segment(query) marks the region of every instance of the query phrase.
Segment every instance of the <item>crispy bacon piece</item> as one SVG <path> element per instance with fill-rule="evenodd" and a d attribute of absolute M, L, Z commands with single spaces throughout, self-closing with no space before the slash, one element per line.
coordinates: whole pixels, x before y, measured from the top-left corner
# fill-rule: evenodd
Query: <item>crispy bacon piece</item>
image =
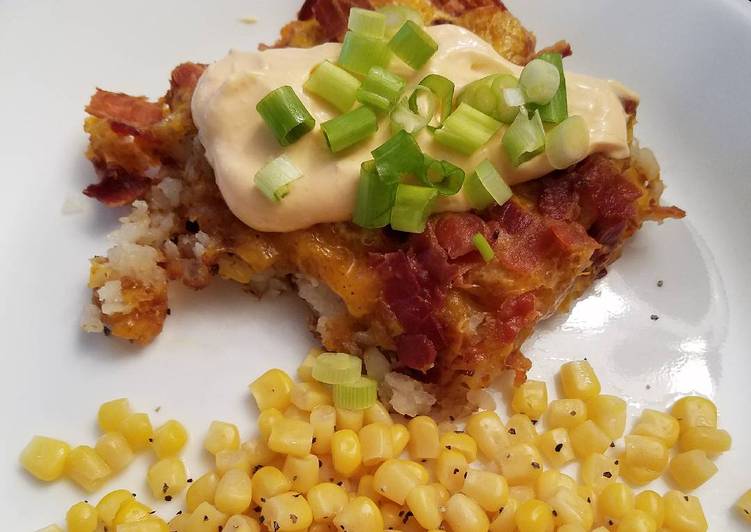
<path fill-rule="evenodd" d="M 113 165 L 105 165 L 100 163 L 94 167 L 100 179 L 98 183 L 88 185 L 84 190 L 84 194 L 112 207 L 127 205 L 144 195 L 152 183 L 148 178 L 130 174 L 121 167 Z"/>
<path fill-rule="evenodd" d="M 534 53 L 530 58 L 530 60 L 536 58 L 545 53 L 558 53 L 565 57 L 571 56 L 573 52 L 571 46 L 566 40 L 560 40 L 551 45 L 543 48 Z"/>
<path fill-rule="evenodd" d="M 97 88 L 86 108 L 87 112 L 94 116 L 123 124 L 138 130 L 145 129 L 161 120 L 163 116 L 161 104 L 148 101 L 145 97 L 136 97 L 125 94 L 106 91 Z"/>
<path fill-rule="evenodd" d="M 444 249 L 450 259 L 456 259 L 476 251 L 471 239 L 474 234 L 479 233 L 489 239 L 489 234 L 488 227 L 482 218 L 473 214 L 448 213 L 438 216 L 433 226 L 438 244 Z"/>
<path fill-rule="evenodd" d="M 177 88 L 186 89 L 194 89 L 199 79 L 207 66 L 190 62 L 179 64 L 172 72 L 171 77 L 171 86 L 173 90 Z"/>
<path fill-rule="evenodd" d="M 349 11 L 352 7 L 357 7 L 367 9 L 374 9 L 369 0 L 306 0 L 298 13 L 298 20 L 303 20 L 316 19 L 323 29 L 326 39 L 332 41 L 342 41 L 343 37 L 347 30 Z"/>

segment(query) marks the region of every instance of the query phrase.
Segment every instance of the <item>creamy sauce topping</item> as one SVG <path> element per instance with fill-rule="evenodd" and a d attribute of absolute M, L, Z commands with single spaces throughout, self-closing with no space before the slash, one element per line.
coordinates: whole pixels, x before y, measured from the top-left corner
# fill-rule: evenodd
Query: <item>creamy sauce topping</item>
<path fill-rule="evenodd" d="M 208 160 L 214 170 L 217 184 L 230 210 L 247 225 L 261 231 L 287 232 L 308 227 L 318 223 L 351 220 L 361 162 L 372 158 L 370 152 L 390 137 L 388 118 L 380 120 L 377 134 L 339 154 L 329 153 L 319 126 L 338 114 L 322 100 L 303 91 L 302 87 L 313 67 L 325 60 L 337 61 L 341 44 L 329 43 L 307 49 L 272 49 L 261 52 L 230 52 L 226 57 L 210 66 L 200 78 L 192 99 L 192 114 Z M 628 158 L 627 118 L 622 101 L 638 101 L 638 96 L 617 82 L 566 72 L 569 114 L 583 117 L 590 129 L 589 153 L 601 152 L 615 158 Z M 395 59 L 390 68 L 413 85 L 430 73 L 440 74 L 454 81 L 457 95 L 466 84 L 485 76 L 506 71 L 518 76 L 522 68 L 502 58 L 488 43 L 469 31 L 453 25 L 440 25 L 426 28 L 439 45 L 438 51 L 421 70 L 413 71 Z M 434 158 L 447 160 L 470 172 L 486 157 L 494 164 L 508 184 L 512 185 L 541 177 L 553 170 L 545 155 L 540 155 L 516 168 L 511 165 L 500 143 L 506 127 L 502 127 L 490 142 L 470 156 L 465 156 L 436 142 L 426 129 L 415 136 L 423 151 Z M 290 85 L 316 120 L 316 127 L 291 146 L 281 148 L 255 109 L 256 103 L 270 91 L 284 85 Z M 254 176 L 263 165 L 284 152 L 304 176 L 292 183 L 290 193 L 280 202 L 269 201 L 254 185 Z M 453 196 L 438 198 L 433 211 L 466 211 L 472 208 L 462 191 Z"/>

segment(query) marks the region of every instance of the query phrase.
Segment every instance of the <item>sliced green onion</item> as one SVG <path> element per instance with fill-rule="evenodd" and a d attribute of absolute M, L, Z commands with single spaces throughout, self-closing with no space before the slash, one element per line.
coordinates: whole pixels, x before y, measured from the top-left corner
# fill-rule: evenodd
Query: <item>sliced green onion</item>
<path fill-rule="evenodd" d="M 494 252 L 492 248 L 486 238 L 481 233 L 477 233 L 472 236 L 471 240 L 473 244 L 480 254 L 485 262 L 491 262 L 495 256 Z"/>
<path fill-rule="evenodd" d="M 464 187 L 464 191 L 469 201 L 476 210 L 482 210 L 495 203 L 501 205 L 510 199 L 513 194 L 510 188 L 505 182 L 491 162 L 486 159 L 479 164 L 473 173 L 469 175 L 465 181 Z"/>
<path fill-rule="evenodd" d="M 374 112 L 370 108 L 363 106 L 347 112 L 321 124 L 321 128 L 328 146 L 331 151 L 335 153 L 351 146 L 361 141 L 370 136 L 377 131 L 377 118 Z"/>
<path fill-rule="evenodd" d="M 421 182 L 426 185 L 434 188 L 442 195 L 452 195 L 457 193 L 462 187 L 465 177 L 464 171 L 460 168 L 445 160 L 436 160 L 425 154 L 425 168 L 419 177 Z"/>
<path fill-rule="evenodd" d="M 579 116 L 571 116 L 556 126 L 547 133 L 545 153 L 552 167 L 556 169 L 563 169 L 573 165 L 585 158 L 589 151 L 589 129 L 584 119 Z"/>
<path fill-rule="evenodd" d="M 398 183 L 403 176 L 408 175 L 418 177 L 424 173 L 424 160 L 422 151 L 413 137 L 402 129 L 395 134 L 383 144 L 371 152 L 379 175 L 391 182 Z"/>
<path fill-rule="evenodd" d="M 518 166 L 542 152 L 545 146 L 545 133 L 540 116 L 538 111 L 535 111 L 531 119 L 527 117 L 526 112 L 522 111 L 517 116 L 513 123 L 509 127 L 502 138 L 502 144 L 513 166 Z"/>
<path fill-rule="evenodd" d="M 534 59 L 525 66 L 520 75 L 519 82 L 520 87 L 524 90 L 527 102 L 543 105 L 547 104 L 555 95 L 560 85 L 560 75 L 558 69 L 553 65 L 545 61 L 538 59 Z"/>
<path fill-rule="evenodd" d="M 420 13 L 413 9 L 403 6 L 398 6 L 388 5 L 376 9 L 377 12 L 386 16 L 385 25 L 385 33 L 387 38 L 391 38 L 403 25 L 408 19 L 420 25 L 424 22 Z"/>
<path fill-rule="evenodd" d="M 494 134 L 500 129 L 501 123 L 477 110 L 465 103 L 461 103 L 453 113 L 446 118 L 442 127 L 434 132 L 435 138 L 438 142 L 466 155 L 470 155 L 489 141 Z"/>
<path fill-rule="evenodd" d="M 355 382 L 361 376 L 362 370 L 362 361 L 359 357 L 344 353 L 322 353 L 316 359 L 312 371 L 312 377 L 317 381 L 328 384 L 345 384 Z"/>
<path fill-rule="evenodd" d="M 349 13 L 348 26 L 349 30 L 372 37 L 383 38 L 386 24 L 386 15 L 370 10 L 359 8 L 351 8 Z"/>
<path fill-rule="evenodd" d="M 403 98 L 394 108 L 390 115 L 391 126 L 392 132 L 403 130 L 410 134 L 414 134 L 426 126 L 428 119 L 412 111 L 409 106 L 407 98 Z"/>
<path fill-rule="evenodd" d="M 437 74 L 430 74 L 420 81 L 419 85 L 429 88 L 437 98 L 438 108 L 438 113 L 434 113 L 432 119 L 429 124 L 432 127 L 439 127 L 452 110 L 454 90 L 455 86 L 453 82 L 445 77 Z"/>
<path fill-rule="evenodd" d="M 357 91 L 356 97 L 359 102 L 376 108 L 383 111 L 388 111 L 395 105 L 404 89 L 406 82 L 403 78 L 380 67 L 374 65 L 369 71 L 361 86 Z"/>
<path fill-rule="evenodd" d="M 497 106 L 498 95 L 492 89 L 492 79 L 496 76 L 488 76 L 471 84 L 463 91 L 459 98 L 459 101 L 468 105 L 481 112 L 490 116 L 494 113 Z"/>
<path fill-rule="evenodd" d="M 276 138 L 280 145 L 285 146 L 293 143 L 312 129 L 315 124 L 315 120 L 308 111 L 290 86 L 282 86 L 270 92 L 257 103 L 256 109 Z"/>
<path fill-rule="evenodd" d="M 273 201 L 279 201 L 288 194 L 291 183 L 296 180 L 302 177 L 302 173 L 284 154 L 274 159 L 261 168 L 255 175 L 254 180 L 256 187 L 268 198 Z"/>
<path fill-rule="evenodd" d="M 391 39 L 388 44 L 393 53 L 408 65 L 414 69 L 418 69 L 422 67 L 438 49 L 438 45 L 434 39 L 418 24 L 408 19 Z"/>
<path fill-rule="evenodd" d="M 338 64 L 347 70 L 355 74 L 365 76 L 373 66 L 387 67 L 391 57 L 391 52 L 385 40 L 354 32 L 348 31 L 345 35 L 338 60 Z"/>
<path fill-rule="evenodd" d="M 413 233 L 423 233 L 434 202 L 438 194 L 437 190 L 433 188 L 427 187 L 404 184 L 399 184 L 397 188 L 394 204 L 391 212 L 391 227 L 396 230 Z"/>
<path fill-rule="evenodd" d="M 377 171 L 374 160 L 362 162 L 358 185 L 355 208 L 353 214 L 353 223 L 362 227 L 372 229 L 384 227 L 390 223 L 390 215 L 394 200 L 398 182 L 380 176 Z"/>
<path fill-rule="evenodd" d="M 491 88 L 494 93 L 497 97 L 497 107 L 495 113 L 490 115 L 506 124 L 512 123 L 519 111 L 519 107 L 525 103 L 523 92 L 518 87 L 518 81 L 514 76 L 504 74 L 494 78 Z"/>
<path fill-rule="evenodd" d="M 567 97 L 565 77 L 563 69 L 562 57 L 560 53 L 549 52 L 540 55 L 539 59 L 547 62 L 555 66 L 559 73 L 560 81 L 558 89 L 552 99 L 546 104 L 539 108 L 541 118 L 543 122 L 554 123 L 560 123 L 568 117 Z"/>
<path fill-rule="evenodd" d="M 410 110 L 420 116 L 425 120 L 426 124 L 430 124 L 435 114 L 439 102 L 437 97 L 432 90 L 427 87 L 421 85 L 417 85 L 408 99 L 408 103 Z"/>
<path fill-rule="evenodd" d="M 353 410 L 363 410 L 375 404 L 377 397 L 377 382 L 370 378 L 362 376 L 353 382 L 345 384 L 337 384 L 332 387 L 334 405 L 339 408 Z"/>
<path fill-rule="evenodd" d="M 313 69 L 308 79 L 303 86 L 305 90 L 323 99 L 332 105 L 341 112 L 346 112 L 351 108 L 355 100 L 357 91 L 360 86 L 360 81 L 351 74 L 342 68 L 328 61 L 324 61 Z"/>

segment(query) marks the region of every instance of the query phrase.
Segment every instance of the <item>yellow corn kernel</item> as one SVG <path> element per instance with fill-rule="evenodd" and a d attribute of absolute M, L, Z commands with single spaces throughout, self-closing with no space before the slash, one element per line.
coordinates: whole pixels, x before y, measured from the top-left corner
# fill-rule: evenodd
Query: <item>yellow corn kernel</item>
<path fill-rule="evenodd" d="M 362 463 L 367 467 L 374 466 L 386 460 L 394 457 L 393 446 L 393 440 L 391 434 L 391 426 L 380 422 L 376 422 L 364 426 L 358 433 L 358 439 L 361 445 Z"/>
<path fill-rule="evenodd" d="M 169 521 L 168 526 L 170 532 L 186 532 L 189 520 L 192 514 L 185 512 L 179 514 L 174 517 Z"/>
<path fill-rule="evenodd" d="M 215 532 L 226 523 L 228 516 L 218 510 L 211 504 L 207 502 L 202 502 L 191 514 L 186 524 L 185 532 Z"/>
<path fill-rule="evenodd" d="M 650 490 L 645 490 L 636 495 L 635 500 L 635 509 L 642 511 L 649 515 L 655 523 L 655 528 L 661 528 L 664 520 L 664 503 L 662 497 L 654 491 Z"/>
<path fill-rule="evenodd" d="M 128 399 L 124 398 L 120 398 L 103 403 L 99 408 L 98 413 L 98 423 L 102 432 L 111 432 L 118 431 L 121 424 L 131 413 L 131 409 Z"/>
<path fill-rule="evenodd" d="M 299 493 L 290 491 L 270 498 L 263 506 L 262 512 L 263 522 L 269 529 L 281 532 L 307 530 L 313 520 L 311 508 L 307 500 Z"/>
<path fill-rule="evenodd" d="M 343 430 L 348 429 L 357 432 L 362 428 L 364 420 L 364 410 L 350 410 L 336 407 L 336 430 Z"/>
<path fill-rule="evenodd" d="M 439 502 L 442 507 L 446 507 L 445 506 L 449 499 L 451 494 L 443 485 L 438 482 L 433 482 L 429 485 L 433 486 L 436 492 Z"/>
<path fill-rule="evenodd" d="M 576 481 L 567 475 L 557 470 L 552 469 L 543 471 L 537 478 L 534 485 L 536 498 L 548 502 L 548 499 L 552 498 L 559 489 L 563 487 L 575 492 L 577 486 Z"/>
<path fill-rule="evenodd" d="M 237 514 L 230 517 L 226 522 L 223 529 L 232 532 L 261 532 L 260 525 L 257 520 L 245 515 Z M 170 531 L 174 530 L 171 527 Z"/>
<path fill-rule="evenodd" d="M 270 369 L 249 385 L 250 390 L 258 406 L 259 410 L 263 411 L 267 408 L 276 408 L 281 411 L 287 408 L 291 402 L 291 391 L 293 384 L 291 379 L 287 373 L 279 369 Z"/>
<path fill-rule="evenodd" d="M 391 425 L 392 447 L 394 457 L 399 457 L 407 446 L 410 438 L 409 431 L 405 425 L 399 423 Z"/>
<path fill-rule="evenodd" d="M 435 471 L 437 480 L 452 493 L 461 490 L 468 468 L 467 458 L 461 452 L 454 450 L 448 450 L 444 449 L 439 455 L 435 465 Z"/>
<path fill-rule="evenodd" d="M 446 506 L 446 511 L 444 515 L 446 521 L 453 530 L 460 530 L 464 532 L 486 532 L 489 528 L 489 520 L 487 515 L 480 505 L 475 501 L 469 497 L 461 493 L 457 493 L 451 496 Z"/>
<path fill-rule="evenodd" d="M 99 456 L 93 448 L 81 445 L 70 450 L 65 463 L 65 474 L 87 491 L 92 492 L 98 490 L 104 482 L 111 475 L 111 470 L 104 460 Z"/>
<path fill-rule="evenodd" d="M 251 470 L 257 469 L 261 466 L 269 465 L 280 456 L 270 449 L 264 441 L 259 438 L 255 438 L 243 443 L 242 448 L 248 455 L 251 466 Z"/>
<path fill-rule="evenodd" d="M 653 518 L 645 512 L 634 508 L 623 516 L 620 521 L 617 528 L 617 532 L 656 532 L 657 526 Z"/>
<path fill-rule="evenodd" d="M 564 397 L 569 398 L 576 398 L 586 400 L 590 399 L 598 395 L 602 389 L 599 380 L 589 362 L 585 360 L 574 361 L 563 364 L 560 369 L 560 378 L 563 391 Z"/>
<path fill-rule="evenodd" d="M 528 444 L 517 444 L 510 447 L 503 452 L 499 461 L 499 465 L 502 473 L 510 485 L 527 484 L 533 483 L 542 471 L 542 459 L 537 448 Z"/>
<path fill-rule="evenodd" d="M 607 435 L 591 420 L 587 420 L 569 431 L 570 442 L 575 454 L 581 459 L 585 458 L 591 454 L 598 454 L 603 453 L 609 446 L 611 441 Z"/>
<path fill-rule="evenodd" d="M 61 477 L 65 470 L 66 459 L 70 451 L 70 446 L 63 441 L 42 436 L 34 436 L 21 453 L 20 460 L 23 467 L 31 474 L 40 480 L 47 481 L 52 481 Z"/>
<path fill-rule="evenodd" d="M 504 506 L 490 524 L 489 532 L 515 532 L 516 530 L 515 515 L 519 505 L 519 501 L 510 497 Z"/>
<path fill-rule="evenodd" d="M 388 499 L 398 504 L 403 505 L 408 494 L 415 486 L 427 484 L 429 479 L 428 471 L 419 464 L 407 460 L 395 459 L 391 459 L 386 461 L 378 467 L 374 474 L 374 485 L 377 492 Z"/>
<path fill-rule="evenodd" d="M 312 376 L 312 371 L 317 358 L 323 352 L 318 348 L 311 348 L 308 352 L 305 358 L 297 370 L 298 379 L 303 382 L 314 382 L 315 380 Z"/>
<path fill-rule="evenodd" d="M 698 396 L 689 396 L 678 400 L 673 406 L 671 410 L 671 414 L 679 423 L 681 431 L 685 431 L 689 428 L 694 427 L 706 427 L 717 428 L 717 410 L 715 404 L 708 399 Z"/>
<path fill-rule="evenodd" d="M 250 458 L 245 449 L 239 449 L 235 450 L 222 450 L 215 454 L 215 465 L 217 472 L 221 475 L 231 469 L 239 469 L 247 471 L 251 468 Z"/>
<path fill-rule="evenodd" d="M 125 418 L 122 422 L 119 428 L 119 432 L 123 434 L 130 446 L 135 451 L 139 451 L 145 449 L 150 446 L 153 438 L 153 428 L 148 415 L 144 413 L 134 413 Z"/>
<path fill-rule="evenodd" d="M 272 407 L 261 411 L 257 419 L 257 424 L 262 440 L 267 442 L 270 436 L 272 427 L 276 422 L 285 416 L 277 409 Z"/>
<path fill-rule="evenodd" d="M 670 415 L 665 413 L 650 409 L 645 409 L 640 418 L 633 429 L 632 434 L 652 437 L 661 441 L 669 448 L 673 447 L 678 440 L 680 427 L 678 421 Z"/>
<path fill-rule="evenodd" d="M 262 504 L 272 497 L 291 490 L 291 482 L 278 468 L 271 466 L 265 466 L 258 470 L 252 477 L 252 500 L 257 504 Z"/>
<path fill-rule="evenodd" d="M 493 460 L 500 456 L 503 451 L 508 447 L 508 436 L 504 425 L 497 414 L 493 411 L 483 411 L 471 415 L 467 421 L 465 430 L 476 442 L 481 453 L 489 460 Z"/>
<path fill-rule="evenodd" d="M 548 407 L 548 396 L 546 384 L 541 381 L 528 380 L 514 390 L 511 407 L 514 412 L 527 415 L 530 419 L 539 420 L 542 415 Z"/>
<path fill-rule="evenodd" d="M 308 532 L 337 532 L 331 523 L 327 522 L 315 522 L 309 527 Z"/>
<path fill-rule="evenodd" d="M 577 494 L 581 499 L 586 501 L 589 506 L 594 510 L 596 506 L 596 502 L 597 496 L 593 489 L 589 486 L 583 485 L 577 485 L 576 490 L 575 490 Z"/>
<path fill-rule="evenodd" d="M 564 428 L 557 428 L 546 432 L 539 436 L 537 440 L 537 445 L 543 456 L 547 459 L 549 463 L 555 467 L 561 467 L 574 459 L 574 449 L 569 437 L 568 431 Z"/>
<path fill-rule="evenodd" d="M 163 498 L 170 500 L 175 495 L 181 492 L 187 486 L 187 476 L 185 467 L 183 461 L 177 458 L 171 457 L 160 460 L 149 468 L 147 475 L 147 480 L 152 493 L 154 497 L 159 499 Z"/>
<path fill-rule="evenodd" d="M 405 500 L 407 506 L 412 513 L 419 524 L 426 529 L 433 529 L 439 527 L 443 519 L 440 507 L 441 506 L 438 494 L 434 486 L 430 485 L 421 485 L 415 487 L 410 491 Z"/>
<path fill-rule="evenodd" d="M 514 499 L 520 504 L 528 500 L 536 498 L 536 494 L 533 485 L 523 484 L 521 485 L 517 485 L 509 486 L 509 498 Z"/>
<path fill-rule="evenodd" d="M 376 401 L 372 406 L 364 410 L 364 418 L 363 420 L 364 424 L 368 424 L 377 422 L 381 422 L 389 425 L 394 424 L 388 410 L 380 401 Z"/>
<path fill-rule="evenodd" d="M 217 509 L 223 513 L 232 514 L 242 513 L 249 508 L 252 500 L 252 483 L 248 474 L 244 471 L 236 469 L 231 469 L 224 474 L 217 483 L 214 495 L 214 504 Z"/>
<path fill-rule="evenodd" d="M 288 419 L 293 419 L 302 421 L 309 422 L 310 413 L 301 409 L 297 408 L 294 404 L 290 404 L 283 412 L 283 416 Z"/>
<path fill-rule="evenodd" d="M 331 405 L 333 402 L 330 390 L 319 382 L 315 381 L 311 382 L 294 383 L 291 392 L 291 403 L 303 411 L 311 412 L 315 407 L 325 405 Z"/>
<path fill-rule="evenodd" d="M 591 454 L 582 461 L 580 469 L 581 482 L 585 485 L 591 487 L 597 495 L 599 494 L 605 486 L 617 480 L 619 475 L 620 469 L 619 461 L 601 454 Z"/>
<path fill-rule="evenodd" d="M 353 430 L 345 429 L 343 430 L 337 430 L 332 437 L 331 448 L 331 454 L 335 471 L 346 478 L 352 476 L 362 463 L 362 453 L 360 441 L 356 433 Z"/>
<path fill-rule="evenodd" d="M 374 485 L 374 476 L 367 474 L 360 477 L 358 481 L 357 494 L 359 496 L 363 496 L 368 497 L 372 500 L 377 503 L 377 504 L 381 502 L 382 498 L 378 492 L 376 492 Z"/>
<path fill-rule="evenodd" d="M 588 418 L 594 421 L 605 433 L 613 441 L 622 437 L 625 429 L 627 409 L 626 403 L 623 399 L 610 395 L 597 395 L 586 402 Z"/>
<path fill-rule="evenodd" d="M 545 423 L 548 429 L 563 427 L 570 430 L 579 425 L 585 422 L 588 418 L 586 403 L 580 399 L 559 399 L 550 402 L 549 408 L 545 413 Z"/>
<path fill-rule="evenodd" d="M 622 459 L 621 475 L 632 484 L 643 485 L 657 478 L 664 472 L 668 465 L 669 455 L 668 449 L 662 441 L 648 436 L 628 435 L 625 439 L 625 450 Z"/>
<path fill-rule="evenodd" d="M 598 498 L 597 505 L 598 512 L 602 521 L 612 526 L 620 521 L 624 515 L 633 509 L 635 503 L 632 489 L 626 484 L 619 482 L 614 482 L 604 487 Z"/>
<path fill-rule="evenodd" d="M 693 496 L 686 495 L 679 491 L 668 491 L 663 498 L 665 511 L 663 527 L 673 532 L 704 532 L 709 528 L 699 499 Z"/>
<path fill-rule="evenodd" d="M 681 431 L 679 442 L 679 446 L 682 451 L 687 451 L 697 449 L 701 450 L 709 454 L 717 454 L 725 452 L 730 449 L 732 440 L 730 435 L 727 431 L 710 427 L 691 427 L 684 431 Z"/>
<path fill-rule="evenodd" d="M 579 525 L 574 524 L 570 524 L 566 523 L 556 528 L 556 532 L 586 532 L 589 530 Z"/>
<path fill-rule="evenodd" d="M 283 454 L 291 454 L 297 456 L 304 456 L 310 454 L 313 435 L 313 428 L 311 424 L 300 420 L 283 418 L 276 422 L 273 426 L 268 442 L 268 446 L 272 451 Z"/>
<path fill-rule="evenodd" d="M 331 449 L 331 441 L 335 431 L 336 421 L 336 409 L 330 405 L 320 405 L 312 409 L 309 417 L 309 421 L 313 428 L 313 435 L 312 452 L 318 455 L 325 454 L 329 454 Z"/>
<path fill-rule="evenodd" d="M 308 491 L 307 498 L 309 504 L 312 512 L 313 520 L 317 522 L 327 522 L 333 520 L 334 516 L 342 510 L 346 506 L 349 501 L 348 493 L 342 487 L 330 482 L 324 482 L 314 486 Z"/>
<path fill-rule="evenodd" d="M 410 457 L 415 460 L 424 459 L 433 459 L 437 458 L 441 451 L 439 431 L 436 422 L 431 418 L 427 416 L 417 416 L 409 421 L 407 425 L 410 435 L 408 447 Z"/>
<path fill-rule="evenodd" d="M 235 450 L 239 448 L 240 444 L 239 432 L 236 425 L 230 423 L 214 420 L 211 423 L 204 441 L 204 447 L 210 454 L 215 455 L 222 450 Z"/>
<path fill-rule="evenodd" d="M 474 462 L 477 458 L 478 451 L 476 442 L 470 435 L 463 432 L 446 432 L 440 436 L 439 444 L 442 449 L 459 451 L 464 455 L 468 463 Z"/>
<path fill-rule="evenodd" d="M 486 512 L 497 512 L 507 503 L 509 493 L 508 484 L 505 478 L 498 474 L 488 471 L 471 468 L 467 470 L 461 492 L 475 500 Z"/>
<path fill-rule="evenodd" d="M 156 517 L 151 517 L 140 521 L 118 525 L 117 532 L 170 532 L 171 530 L 166 522 L 160 518 Z"/>
<path fill-rule="evenodd" d="M 98 502 L 96 506 L 98 518 L 106 527 L 111 527 L 114 519 L 120 507 L 125 501 L 133 499 L 133 495 L 129 490 L 120 489 L 108 493 Z"/>
<path fill-rule="evenodd" d="M 552 532 L 554 529 L 553 509 L 546 503 L 537 499 L 531 499 L 520 504 L 515 515 L 515 522 L 519 532 Z"/>
<path fill-rule="evenodd" d="M 594 512 L 590 503 L 578 496 L 575 490 L 569 487 L 559 487 L 555 493 L 545 501 L 553 510 L 554 521 L 557 526 L 570 525 L 578 526 L 585 530 L 590 530 L 594 521 Z"/>
<path fill-rule="evenodd" d="M 670 462 L 669 471 L 672 477 L 680 488 L 684 490 L 693 490 L 703 484 L 718 471 L 717 466 L 709 459 L 704 451 L 696 449 L 675 455 Z"/>
<path fill-rule="evenodd" d="M 115 515 L 112 521 L 112 525 L 116 528 L 121 524 L 141 521 L 150 517 L 153 513 L 151 508 L 134 499 L 129 499 L 122 502 Z"/>
<path fill-rule="evenodd" d="M 532 420 L 526 414 L 515 414 L 511 416 L 506 424 L 508 439 L 510 445 L 521 443 L 535 444 L 538 436 L 538 433 Z"/>
<path fill-rule="evenodd" d="M 379 509 L 374 502 L 366 497 L 358 496 L 348 502 L 346 506 L 340 511 L 336 515 L 333 522 L 336 528 L 344 532 L 383 532 L 384 528 L 384 520 Z"/>
<path fill-rule="evenodd" d="M 401 506 L 390 501 L 385 501 L 379 507 L 386 530 L 397 530 L 403 532 L 424 532 L 424 528 L 420 526 L 418 522 L 405 506 Z"/>
<path fill-rule="evenodd" d="M 214 472 L 208 472 L 192 482 L 186 494 L 186 507 L 189 512 L 195 511 L 198 506 L 206 501 L 213 505 L 216 488 L 219 481 L 219 475 Z"/>
<path fill-rule="evenodd" d="M 305 494 L 315 485 L 318 483 L 319 473 L 319 462 L 317 456 L 310 454 L 303 457 L 287 456 L 284 463 L 282 471 L 291 482 L 292 490 Z"/>
<path fill-rule="evenodd" d="M 736 503 L 735 506 L 740 516 L 747 521 L 751 523 L 751 488 L 742 495 Z"/>
<path fill-rule="evenodd" d="M 96 508 L 85 502 L 80 502 L 70 507 L 66 514 L 66 524 L 68 532 L 95 532 L 98 524 L 98 514 Z"/>
<path fill-rule="evenodd" d="M 134 455 L 126 439 L 122 434 L 115 432 L 109 432 L 100 436 L 97 441 L 95 447 L 96 452 L 101 456 L 110 468 L 113 473 L 124 469 L 132 460 Z"/>
<path fill-rule="evenodd" d="M 153 436 L 152 448 L 158 458 L 163 458 L 176 456 L 184 447 L 188 438 L 188 434 L 184 426 L 179 422 L 175 420 L 169 420 L 155 430 Z"/>

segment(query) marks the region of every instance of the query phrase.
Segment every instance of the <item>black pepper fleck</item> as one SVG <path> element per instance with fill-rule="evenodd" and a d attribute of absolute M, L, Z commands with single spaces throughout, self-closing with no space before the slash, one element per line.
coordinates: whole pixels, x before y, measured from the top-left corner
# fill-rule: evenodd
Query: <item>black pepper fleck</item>
<path fill-rule="evenodd" d="M 164 500 L 167 502 L 171 502 L 173 497 L 170 495 L 166 495 L 168 496 L 165 496 Z"/>
<path fill-rule="evenodd" d="M 659 318 L 659 316 L 655 314 L 652 314 L 650 317 L 651 320 L 653 321 L 657 321 Z"/>
<path fill-rule="evenodd" d="M 659 287 L 662 287 L 664 283 L 663 280 L 658 280 L 656 284 L 658 288 Z"/>
<path fill-rule="evenodd" d="M 448 450 L 452 450 L 452 446 L 450 445 L 445 445 L 445 448 Z"/>
<path fill-rule="evenodd" d="M 539 463 L 535 462 L 531 462 L 531 466 L 535 469 L 540 469 L 541 467 Z"/>
<path fill-rule="evenodd" d="M 606 478 L 612 478 L 612 473 L 608 471 L 605 472 L 601 475 Z"/>
<path fill-rule="evenodd" d="M 686 495 L 684 495 L 684 500 L 687 502 L 689 502 L 689 497 Z"/>
<path fill-rule="evenodd" d="M 615 465 L 619 465 L 619 460 L 615 460 L 614 463 Z"/>
<path fill-rule="evenodd" d="M 317 440 L 316 436 L 315 438 L 314 436 L 312 439 L 312 444 L 315 444 Z"/>
<path fill-rule="evenodd" d="M 556 510 L 552 510 L 552 514 L 555 518 L 556 516 L 557 518 L 558 514 Z"/>
<path fill-rule="evenodd" d="M 508 429 L 508 433 L 512 435 L 516 435 L 516 431 L 514 427 L 512 427 Z"/>
<path fill-rule="evenodd" d="M 261 506 L 257 506 L 252 509 L 256 512 L 260 512 L 262 511 L 262 507 Z"/>
<path fill-rule="evenodd" d="M 290 521 L 294 524 L 298 521 L 298 517 L 294 514 L 290 513 L 289 516 Z"/>
<path fill-rule="evenodd" d="M 458 468 L 454 468 L 453 473 L 455 476 L 459 471 L 459 469 Z"/>
<path fill-rule="evenodd" d="M 615 448 L 615 443 L 611 441 L 609 445 L 611 448 Z"/>
<path fill-rule="evenodd" d="M 591 497 L 588 496 L 587 499 L 587 503 L 590 503 L 591 505 Z"/>
<path fill-rule="evenodd" d="M 192 478 L 188 478 L 186 482 L 188 483 L 192 483 L 193 481 L 193 479 Z"/>
<path fill-rule="evenodd" d="M 151 443 L 153 443 L 154 439 L 153 441 L 153 438 L 148 438 L 148 442 Z"/>
<path fill-rule="evenodd" d="M 611 520 L 608 520 L 608 524 L 609 526 L 613 526 L 614 524 L 615 523 Z"/>
<path fill-rule="evenodd" d="M 208 521 L 208 519 L 209 519 L 207 515 L 204 515 L 203 517 L 203 521 Z"/>
<path fill-rule="evenodd" d="M 169 488 L 168 484 L 163 482 L 162 491 L 163 494 L 167 492 Z"/>
<path fill-rule="evenodd" d="M 558 443 L 555 447 L 555 452 L 561 452 L 561 451 L 563 447 L 563 443 Z"/>
<path fill-rule="evenodd" d="M 539 422 L 538 421 L 537 419 L 533 419 L 532 421 L 531 419 L 531 423 L 534 425 L 535 425 Z"/>
<path fill-rule="evenodd" d="M 576 412 L 577 411 L 573 410 L 569 412 L 570 416 L 576 416 Z"/>

